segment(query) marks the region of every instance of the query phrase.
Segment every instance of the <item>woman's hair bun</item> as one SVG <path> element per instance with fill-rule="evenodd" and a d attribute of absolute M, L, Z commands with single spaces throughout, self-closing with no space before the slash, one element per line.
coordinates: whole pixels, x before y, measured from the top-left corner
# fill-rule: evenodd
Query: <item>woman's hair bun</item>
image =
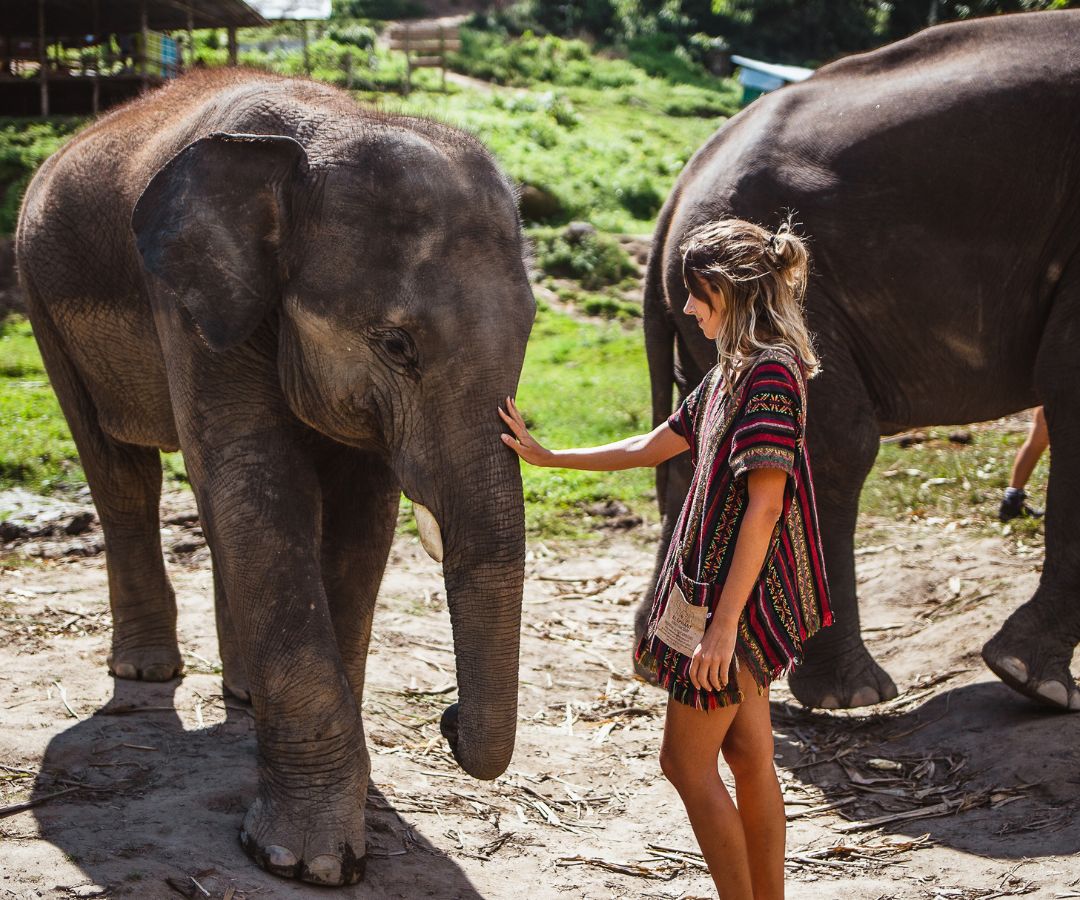
<path fill-rule="evenodd" d="M 793 263 L 798 255 L 798 251 L 802 248 L 802 240 L 792 232 L 790 222 L 784 221 L 775 232 L 769 236 L 766 249 L 781 265 L 779 267 L 783 268 Z"/>

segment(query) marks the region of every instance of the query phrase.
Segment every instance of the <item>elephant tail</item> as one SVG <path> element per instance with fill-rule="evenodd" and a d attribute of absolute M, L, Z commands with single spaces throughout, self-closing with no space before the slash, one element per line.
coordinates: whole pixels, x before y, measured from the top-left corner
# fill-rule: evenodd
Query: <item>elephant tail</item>
<path fill-rule="evenodd" d="M 676 331 L 664 292 L 664 273 L 668 230 L 676 197 L 674 192 L 660 212 L 647 264 L 643 300 L 643 326 L 651 388 L 652 424 L 653 429 L 665 422 L 671 413 L 675 383 L 675 351 Z M 664 511 L 668 463 L 662 463 L 657 469 L 656 481 L 658 506 Z"/>

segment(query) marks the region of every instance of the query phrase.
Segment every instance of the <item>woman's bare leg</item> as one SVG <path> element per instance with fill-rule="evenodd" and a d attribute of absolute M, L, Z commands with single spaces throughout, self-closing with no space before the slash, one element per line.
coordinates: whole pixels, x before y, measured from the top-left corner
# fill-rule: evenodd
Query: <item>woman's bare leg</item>
<path fill-rule="evenodd" d="M 782 896 L 784 819 L 782 801 L 779 808 L 780 838 L 780 894 L 757 893 L 755 878 L 763 878 L 769 883 L 774 865 L 776 834 L 766 821 L 769 814 L 775 817 L 775 803 L 762 815 L 750 814 L 751 833 L 746 832 L 745 819 L 737 809 L 719 775 L 718 759 L 733 724 L 744 716 L 743 705 L 724 707 L 707 713 L 669 699 L 660 761 L 662 770 L 681 796 L 700 847 L 722 900 L 762 900 Z M 769 709 L 766 697 L 763 705 L 746 666 L 741 666 L 739 679 L 744 695 L 752 703 L 744 728 L 748 748 L 753 735 L 755 747 L 760 744 L 761 715 L 769 728 Z M 762 778 L 751 777 L 744 788 L 736 781 L 739 800 L 752 805 L 758 792 L 768 800 L 779 799 L 779 789 L 772 769 L 776 798 L 770 796 Z M 768 845 L 769 860 L 766 864 L 752 858 L 762 851 L 757 845 L 763 839 Z M 771 733 L 769 729 L 768 767 L 772 767 Z M 760 868 L 763 875 L 754 876 Z"/>
<path fill-rule="evenodd" d="M 1048 431 L 1042 406 L 1036 408 L 1026 440 L 1018 452 L 1013 464 L 1010 481 L 1010 486 L 1017 489 L 1024 488 L 1041 456 L 1049 444 Z"/>
<path fill-rule="evenodd" d="M 735 780 L 737 805 L 746 840 L 749 867 L 755 900 L 782 900 L 784 893 L 784 872 L 786 821 L 783 800 L 773 761 L 774 749 L 768 693 L 758 694 L 756 686 L 750 678 L 744 683 L 739 677 L 744 697 L 723 741 L 722 752 Z M 742 665 L 741 669 L 745 674 L 747 667 Z"/>

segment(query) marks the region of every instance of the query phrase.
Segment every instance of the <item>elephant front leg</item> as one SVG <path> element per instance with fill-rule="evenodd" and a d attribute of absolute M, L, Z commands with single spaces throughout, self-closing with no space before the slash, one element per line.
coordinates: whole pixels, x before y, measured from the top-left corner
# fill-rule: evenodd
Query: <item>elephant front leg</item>
<path fill-rule="evenodd" d="M 259 485 L 245 485 L 243 475 L 199 463 L 191 466 L 214 537 L 215 564 L 219 570 L 231 632 L 239 648 L 255 715 L 259 757 L 259 790 L 243 821 L 240 837 L 245 850 L 264 868 L 277 875 L 330 886 L 356 882 L 363 876 L 365 857 L 365 806 L 369 769 L 359 712 L 337 645 L 319 563 L 319 484 L 294 451 L 274 455 L 291 463 L 286 472 L 267 465 L 259 469 Z M 207 470 L 216 473 L 206 482 L 201 476 Z"/>
<path fill-rule="evenodd" d="M 1077 303 L 1080 299 L 1080 272 L 1064 287 L 1056 295 L 1037 358 L 1035 372 L 1036 387 L 1044 405 L 1051 447 L 1045 527 L 1045 559 L 1038 589 L 1029 601 L 1014 612 L 982 650 L 982 657 L 991 670 L 1009 686 L 1042 705 L 1064 711 L 1080 711 L 1080 691 L 1069 667 L 1080 636 L 1080 450 L 1080 399 L 1075 388 L 1080 379 L 1080 365 L 1075 352 L 1080 331 Z"/>
<path fill-rule="evenodd" d="M 323 502 L 323 518 L 321 560 L 324 585 L 339 650 L 358 708 L 362 706 L 367 658 L 375 603 L 393 541 L 401 496 L 399 483 L 393 471 L 376 455 L 338 446 L 320 467 Z"/>
<path fill-rule="evenodd" d="M 257 720 L 260 772 L 258 795 L 245 815 L 240 835 L 242 847 L 264 868 L 275 874 L 324 885 L 352 884 L 362 879 L 365 867 L 365 806 L 370 767 L 358 711 L 335 653 L 331 662 L 320 649 L 333 642 L 332 630 L 325 620 L 316 629 L 292 633 L 296 643 L 286 663 L 280 656 L 268 666 L 253 666 L 252 698 Z M 280 666 L 272 677 L 266 678 L 269 666 Z"/>
<path fill-rule="evenodd" d="M 789 687 L 800 703 L 811 708 L 849 708 L 869 705 L 898 696 L 894 682 L 872 657 L 862 640 L 856 588 L 854 541 L 860 493 L 880 446 L 875 414 L 854 367 L 844 365 L 844 353 L 839 349 L 827 355 L 830 365 L 812 383 L 809 401 L 808 442 L 814 478 L 821 538 L 835 624 L 822 630 L 807 643 L 804 662 L 789 675 Z"/>

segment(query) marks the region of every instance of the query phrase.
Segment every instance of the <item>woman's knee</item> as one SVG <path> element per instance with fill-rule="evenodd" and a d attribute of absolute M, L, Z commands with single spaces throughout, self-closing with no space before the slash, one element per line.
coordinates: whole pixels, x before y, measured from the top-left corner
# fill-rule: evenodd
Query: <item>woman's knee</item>
<path fill-rule="evenodd" d="M 659 756 L 659 763 L 662 772 L 667 779 L 680 793 L 693 787 L 695 783 L 701 780 L 702 765 L 700 759 L 691 759 L 689 755 L 674 748 L 665 743 L 661 748 Z"/>
<path fill-rule="evenodd" d="M 773 756 L 775 750 L 771 732 L 767 735 L 750 735 L 729 733 L 722 744 L 722 753 L 726 763 L 737 780 L 743 777 L 753 777 L 762 773 L 774 771 Z"/>

